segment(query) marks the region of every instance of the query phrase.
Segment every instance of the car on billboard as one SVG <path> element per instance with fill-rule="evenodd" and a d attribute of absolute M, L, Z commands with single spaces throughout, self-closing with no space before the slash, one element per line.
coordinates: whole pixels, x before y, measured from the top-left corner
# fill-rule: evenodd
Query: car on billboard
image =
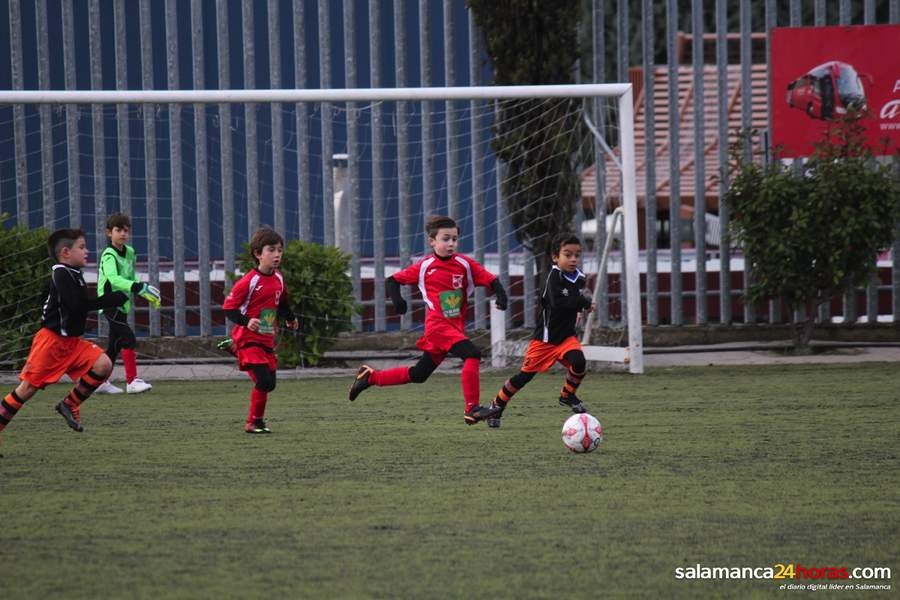
<path fill-rule="evenodd" d="M 814 68 L 799 78 L 787 85 L 787 102 L 790 107 L 802 110 L 811 118 L 829 120 L 845 114 L 850 110 L 861 113 L 867 109 L 865 90 L 861 78 L 854 67 L 849 64 L 838 61 L 829 61 Z"/>

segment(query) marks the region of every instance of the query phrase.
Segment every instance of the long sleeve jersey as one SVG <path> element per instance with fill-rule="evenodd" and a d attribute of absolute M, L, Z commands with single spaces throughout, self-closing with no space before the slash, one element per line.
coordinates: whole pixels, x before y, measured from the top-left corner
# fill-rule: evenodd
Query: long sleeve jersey
<path fill-rule="evenodd" d="M 591 300 L 581 294 L 586 284 L 586 276 L 578 269 L 572 274 L 565 273 L 555 265 L 551 268 L 544 285 L 540 301 L 542 309 L 532 339 L 554 344 L 558 344 L 568 337 L 575 335 L 575 326 L 577 318 L 579 312 L 591 306 Z"/>
<path fill-rule="evenodd" d="M 462 254 L 455 254 L 445 259 L 432 254 L 392 275 L 395 281 L 404 285 L 417 285 L 426 305 L 425 331 L 446 324 L 463 333 L 465 327 L 465 320 L 469 296 L 473 293 L 476 286 L 490 287 L 496 277 L 476 261 Z"/>
<path fill-rule="evenodd" d="M 290 306 L 290 299 L 281 273 L 277 269 L 270 274 L 266 274 L 254 268 L 237 281 L 223 303 L 223 308 L 228 319 L 236 323 L 231 336 L 238 348 L 250 344 L 260 345 L 267 348 L 274 348 L 277 319 L 288 321 L 296 318 Z M 251 318 L 261 319 L 261 327 L 259 332 L 251 331 L 245 327 Z"/>
<path fill-rule="evenodd" d="M 91 299 L 81 270 L 60 263 L 52 266 L 52 274 L 43 306 L 41 326 L 67 337 L 83 336 L 88 312 L 104 308 L 112 308 L 120 305 L 127 300 L 127 296 L 119 291 Z"/>
<path fill-rule="evenodd" d="M 102 252 L 99 261 L 97 291 L 98 296 L 117 291 L 125 293 L 129 298 L 121 308 L 124 313 L 130 312 L 132 305 L 130 296 L 140 289 L 138 278 L 135 272 L 136 256 L 134 248 L 126 244 L 121 251 L 110 243 Z"/>

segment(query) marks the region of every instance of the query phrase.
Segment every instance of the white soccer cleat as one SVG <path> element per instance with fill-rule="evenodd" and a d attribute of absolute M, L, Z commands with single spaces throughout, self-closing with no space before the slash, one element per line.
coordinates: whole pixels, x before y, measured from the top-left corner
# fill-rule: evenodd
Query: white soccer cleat
<path fill-rule="evenodd" d="M 152 389 L 152 385 L 139 378 L 136 378 L 131 382 L 127 384 L 127 393 L 132 394 L 140 393 L 148 391 Z"/>
<path fill-rule="evenodd" d="M 102 383 L 95 391 L 95 393 L 108 394 L 121 394 L 125 391 L 121 388 L 112 384 L 107 380 Z"/>

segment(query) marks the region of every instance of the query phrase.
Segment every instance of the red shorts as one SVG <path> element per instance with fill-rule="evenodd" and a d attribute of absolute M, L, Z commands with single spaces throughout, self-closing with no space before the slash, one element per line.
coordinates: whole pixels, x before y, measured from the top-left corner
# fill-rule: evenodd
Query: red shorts
<path fill-rule="evenodd" d="M 88 372 L 97 360 L 104 352 L 100 347 L 79 337 L 64 337 L 47 328 L 41 328 L 34 337 L 27 360 L 18 378 L 41 390 L 47 385 L 57 382 L 66 373 L 73 381 L 77 381 Z"/>
<path fill-rule="evenodd" d="M 458 329 L 448 324 L 446 325 L 438 324 L 429 328 L 423 336 L 417 340 L 416 345 L 419 349 L 432 355 L 445 356 L 449 351 L 451 347 L 457 343 L 469 339 L 466 335 Z"/>
<path fill-rule="evenodd" d="M 531 340 L 527 349 L 521 371 L 538 373 L 547 371 L 557 362 L 564 362 L 563 358 L 565 354 L 573 350 L 583 350 L 580 343 L 575 337 L 571 336 L 562 341 L 560 344 L 553 344 L 536 340 Z"/>
<path fill-rule="evenodd" d="M 245 371 L 249 369 L 251 365 L 267 365 L 270 371 L 274 371 L 277 367 L 277 359 L 274 351 L 257 345 L 251 345 L 236 349 L 236 353 L 239 363 L 239 369 Z"/>

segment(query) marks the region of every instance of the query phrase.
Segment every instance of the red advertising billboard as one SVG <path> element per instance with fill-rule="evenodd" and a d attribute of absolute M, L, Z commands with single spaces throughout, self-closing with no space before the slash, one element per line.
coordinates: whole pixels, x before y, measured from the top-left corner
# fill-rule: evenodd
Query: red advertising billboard
<path fill-rule="evenodd" d="M 821 141 L 830 123 L 850 111 L 861 113 L 869 147 L 877 154 L 895 153 L 900 146 L 900 25 L 867 25 L 863 26 L 847 26 L 776 28 L 770 34 L 772 146 L 781 149 L 780 157 L 810 156 L 816 142 Z"/>

